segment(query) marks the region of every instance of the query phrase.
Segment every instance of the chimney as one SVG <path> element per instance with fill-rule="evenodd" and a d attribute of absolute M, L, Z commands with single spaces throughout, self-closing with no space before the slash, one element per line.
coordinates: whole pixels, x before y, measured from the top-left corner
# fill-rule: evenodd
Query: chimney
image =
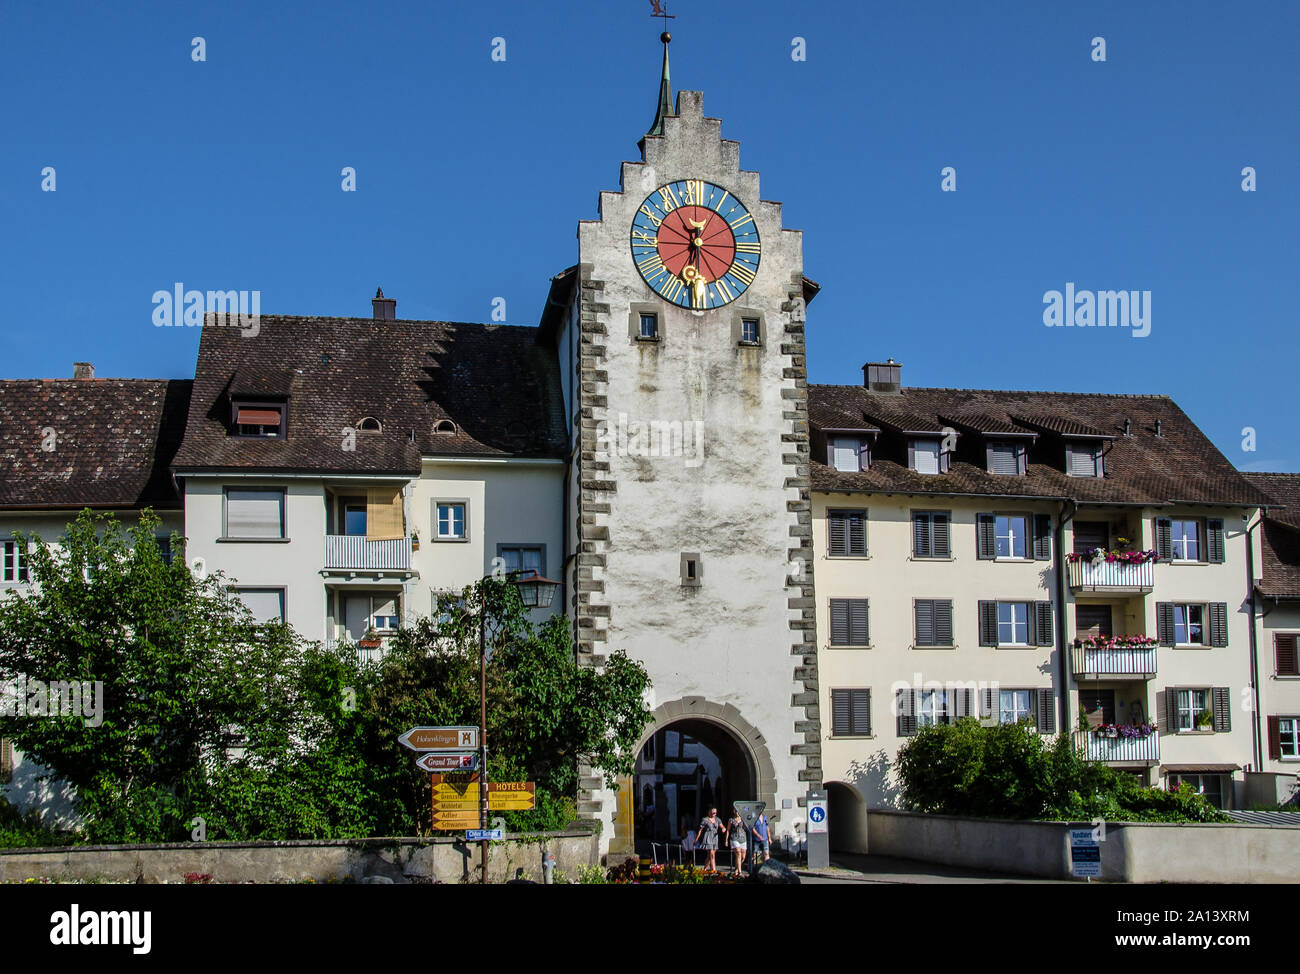
<path fill-rule="evenodd" d="M 864 378 L 864 386 L 870 391 L 882 394 L 899 394 L 901 390 L 901 365 L 890 358 L 884 363 L 868 363 L 863 366 Z"/>
<path fill-rule="evenodd" d="M 74 368 L 73 379 L 94 379 L 94 367 L 92 363 L 86 362 L 74 362 Z"/>
<path fill-rule="evenodd" d="M 385 298 L 381 287 L 377 289 L 375 298 L 372 299 L 373 315 L 373 319 L 395 320 L 396 299 Z"/>

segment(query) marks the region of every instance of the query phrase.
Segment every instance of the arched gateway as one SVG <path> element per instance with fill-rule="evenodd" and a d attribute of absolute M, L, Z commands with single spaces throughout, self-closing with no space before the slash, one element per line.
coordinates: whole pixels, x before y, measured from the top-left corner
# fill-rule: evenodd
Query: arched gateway
<path fill-rule="evenodd" d="M 712 804 L 725 819 L 733 801 L 758 799 L 767 803 L 769 815 L 775 814 L 776 772 L 762 734 L 731 704 L 716 704 L 698 697 L 688 697 L 661 705 L 655 710 L 640 745 L 634 775 L 621 781 L 618 800 L 619 808 L 610 851 L 616 853 L 648 852 L 650 842 L 680 842 L 683 825 L 695 828 Z"/>

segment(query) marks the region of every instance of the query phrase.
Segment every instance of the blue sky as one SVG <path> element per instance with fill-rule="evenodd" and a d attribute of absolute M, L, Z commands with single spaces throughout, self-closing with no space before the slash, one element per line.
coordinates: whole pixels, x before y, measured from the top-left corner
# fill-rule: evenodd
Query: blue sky
<path fill-rule="evenodd" d="M 1300 3 L 811 3 L 670 1 L 673 85 L 704 91 L 704 107 L 741 146 L 742 167 L 762 172 L 762 197 L 783 201 L 785 226 L 805 230 L 805 272 L 824 286 L 808 315 L 810 380 L 859 383 L 861 362 L 890 356 L 904 363 L 904 384 L 1170 394 L 1237 465 L 1250 469 L 1300 470 L 1295 415 L 1300 124 Z M 552 3 L 226 3 L 8 4 L 0 16 L 0 209 L 5 243 L 0 268 L 0 377 L 67 377 L 74 359 L 94 361 L 99 376 L 192 376 L 198 330 L 153 328 L 151 294 L 173 287 L 260 289 L 263 313 L 367 315 L 376 284 L 397 299 L 400 317 L 489 321 L 493 298 L 504 296 L 510 323 L 535 324 L 550 276 L 574 262 L 576 221 L 594 216 L 598 191 L 618 188 L 619 161 L 640 158 L 635 144 L 652 119 L 661 49 L 647 0 Z M 1075 287 L 1152 291 L 1151 335 L 1135 340 L 1126 329 L 1047 329 L 1042 322 L 1044 292 Z M 956 167 L 957 193 L 940 192 L 942 167 Z M 342 167 L 356 167 L 357 193 L 340 191 Z M 1243 166 L 1256 168 L 1258 191 L 1241 191 Z M 207 62 L 191 61 L 191 37 L 205 38 Z M 56 167 L 57 191 L 40 191 L 44 166 Z M 1093 36 L 1106 38 L 1106 62 L 1091 60 Z M 807 60 L 792 61 L 792 38 L 805 38 Z M 492 38 L 505 38 L 506 61 L 491 60 Z M 1256 429 L 1257 451 L 1241 450 L 1245 426 Z"/>

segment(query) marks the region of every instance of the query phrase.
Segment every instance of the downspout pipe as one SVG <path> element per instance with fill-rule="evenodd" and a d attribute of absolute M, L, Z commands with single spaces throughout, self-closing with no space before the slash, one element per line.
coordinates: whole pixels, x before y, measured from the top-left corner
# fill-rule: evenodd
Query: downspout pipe
<path fill-rule="evenodd" d="M 1255 581 L 1253 542 L 1252 533 L 1262 524 L 1263 516 L 1261 511 L 1260 517 L 1247 529 L 1246 536 L 1247 547 L 1246 553 L 1247 582 L 1250 611 L 1249 640 L 1250 662 L 1250 679 L 1252 708 L 1252 751 L 1255 769 L 1260 771 L 1264 770 L 1261 723 L 1261 706 L 1259 684 L 1259 658 L 1257 632 L 1258 606 L 1258 599 Z"/>
<path fill-rule="evenodd" d="M 1066 628 L 1067 615 L 1066 606 L 1066 560 L 1064 546 L 1064 527 L 1077 514 L 1078 506 L 1073 500 L 1062 501 L 1053 545 L 1056 580 L 1056 600 L 1058 608 L 1056 624 L 1059 680 L 1061 690 L 1058 726 L 1062 733 L 1073 734 L 1073 728 L 1068 725 L 1069 714 L 1068 695 L 1069 654 L 1067 649 Z"/>

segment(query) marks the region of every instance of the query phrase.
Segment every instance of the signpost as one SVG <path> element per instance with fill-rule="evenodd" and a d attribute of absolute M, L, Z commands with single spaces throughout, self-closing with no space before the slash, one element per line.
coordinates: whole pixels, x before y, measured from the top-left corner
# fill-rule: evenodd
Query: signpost
<path fill-rule="evenodd" d="M 477 775 L 458 776 L 453 780 L 446 780 L 449 776 L 434 774 L 432 805 L 433 829 L 455 831 L 481 826 L 482 800 L 480 791 L 482 787 Z M 532 810 L 535 806 L 535 782 L 491 782 L 486 784 L 487 794 L 487 806 L 490 811 L 515 811 Z"/>
<path fill-rule="evenodd" d="M 747 845 L 753 847 L 754 841 L 752 829 L 759 816 L 765 809 L 767 803 L 759 801 L 742 801 L 733 803 L 734 808 L 738 811 L 745 825 Z M 751 876 L 755 869 L 755 851 L 751 847 L 749 858 L 749 872 Z"/>
<path fill-rule="evenodd" d="M 1092 829 L 1071 829 L 1069 833 L 1072 868 L 1072 874 L 1076 877 L 1087 877 L 1090 883 L 1091 877 L 1101 877 L 1101 853 L 1096 831 Z"/>
<path fill-rule="evenodd" d="M 415 751 L 424 752 L 440 752 L 474 750 L 479 748 L 479 729 L 471 726 L 443 726 L 439 727 L 416 727 L 408 730 L 398 737 L 399 743 Z"/>
<path fill-rule="evenodd" d="M 426 752 L 416 759 L 416 766 L 422 770 L 434 773 L 446 771 L 475 771 L 478 767 L 478 753 L 474 751 L 444 753 L 434 752 Z"/>
<path fill-rule="evenodd" d="M 807 796 L 807 861 L 809 869 L 824 869 L 829 867 L 828 802 L 827 791 L 820 789 L 809 789 Z"/>
<path fill-rule="evenodd" d="M 500 841 L 503 837 L 503 830 L 499 829 L 469 829 L 466 833 L 466 837 L 467 841 Z"/>

